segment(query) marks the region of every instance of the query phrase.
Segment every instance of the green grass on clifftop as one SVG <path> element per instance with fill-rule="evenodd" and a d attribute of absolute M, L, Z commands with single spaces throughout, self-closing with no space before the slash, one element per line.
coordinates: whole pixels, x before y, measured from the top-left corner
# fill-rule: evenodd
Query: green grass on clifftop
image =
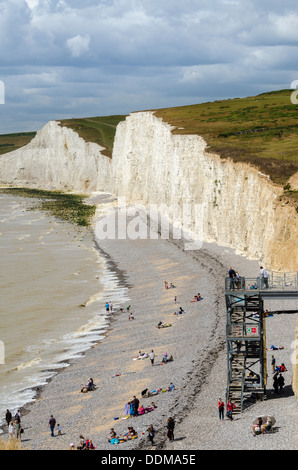
<path fill-rule="evenodd" d="M 113 116 L 69 119 L 59 121 L 62 125 L 72 129 L 87 142 L 91 142 L 96 143 L 105 148 L 101 153 L 111 158 L 112 154 L 114 140 L 117 124 L 121 121 L 125 120 L 126 116 L 122 115 L 117 115 Z"/>
<path fill-rule="evenodd" d="M 0 135 L 0 155 L 3 154 L 13 151 L 28 144 L 35 136 L 37 132 L 24 132 L 26 133 L 22 133 L 4 134 Z"/>
<path fill-rule="evenodd" d="M 286 184 L 291 175 L 298 171 L 298 105 L 291 104 L 291 94 L 294 90 L 282 90 L 261 94 L 256 96 L 244 98 L 238 98 L 179 107 L 155 110 L 155 115 L 164 121 L 176 127 L 172 132 L 176 134 L 197 134 L 202 136 L 208 144 L 208 150 L 218 154 L 223 158 L 230 158 L 237 162 L 247 162 L 253 165 L 269 176 L 273 182 L 282 185 Z"/>
<path fill-rule="evenodd" d="M 153 110 L 156 116 L 176 127 L 172 132 L 176 134 L 194 134 L 201 135 L 207 143 L 209 151 L 219 154 L 223 158 L 230 158 L 236 162 L 248 162 L 270 177 L 274 183 L 285 186 L 292 175 L 298 171 L 298 105 L 292 104 L 291 99 L 292 90 L 280 90 L 245 98 L 237 98 L 178 107 Z M 106 149 L 101 152 L 111 159 L 116 129 L 119 122 L 125 120 L 125 115 L 67 119 L 58 121 L 63 125 L 76 131 L 86 142 L 95 142 Z M 34 137 L 35 133 L 0 135 L 0 154 L 14 150 L 26 144 Z M 293 194 L 288 193 L 289 197 L 293 198 Z"/>

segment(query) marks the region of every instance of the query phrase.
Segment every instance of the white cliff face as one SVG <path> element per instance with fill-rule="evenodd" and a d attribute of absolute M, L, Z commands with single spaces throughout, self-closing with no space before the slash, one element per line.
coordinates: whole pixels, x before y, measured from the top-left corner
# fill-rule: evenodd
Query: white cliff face
<path fill-rule="evenodd" d="M 258 259 L 273 269 L 296 270 L 298 266 L 297 235 L 297 213 L 293 207 L 282 207 L 278 199 L 283 189 L 272 184 L 268 178 L 249 165 L 221 159 L 218 155 L 209 154 L 206 150 L 206 142 L 199 136 L 176 135 L 171 133 L 172 127 L 148 112 L 131 114 L 126 120 L 118 125 L 114 145 L 112 166 L 113 190 L 118 196 L 125 196 L 128 203 L 142 202 L 144 204 L 165 204 L 168 208 L 172 222 L 180 222 L 171 213 L 171 209 L 178 205 L 181 213 L 202 204 L 203 210 L 198 216 L 192 215 L 190 231 L 196 235 L 196 223 L 202 230 L 201 234 L 204 241 L 234 248 L 250 257 Z"/>
<path fill-rule="evenodd" d="M 112 160 L 101 154 L 102 148 L 96 144 L 87 143 L 75 132 L 52 121 L 42 128 L 27 146 L 0 157 L 0 184 L 4 184 L 85 192 L 106 191 L 125 198 L 128 204 L 141 203 L 146 205 L 155 204 L 174 223 L 181 226 L 181 217 L 186 215 L 186 209 L 191 211 L 187 231 L 195 233 L 199 227 L 199 235 L 204 241 L 234 248 L 250 257 L 260 259 L 269 269 L 298 270 L 297 233 L 297 212 L 289 205 L 283 205 L 279 200 L 282 189 L 249 165 L 221 159 L 218 155 L 209 154 L 206 149 L 206 143 L 200 136 L 173 135 L 171 126 L 156 117 L 150 112 L 141 112 L 132 114 L 117 126 Z M 175 216 L 175 212 L 180 211 L 180 217 Z"/>
<path fill-rule="evenodd" d="M 102 147 L 93 143 L 87 143 L 75 132 L 65 127 L 61 127 L 56 121 L 50 121 L 40 130 L 29 144 L 13 152 L 0 156 L 0 184 L 14 184 L 18 186 L 23 186 L 47 189 L 82 191 L 108 190 L 110 178 L 110 159 L 101 154 Z"/>

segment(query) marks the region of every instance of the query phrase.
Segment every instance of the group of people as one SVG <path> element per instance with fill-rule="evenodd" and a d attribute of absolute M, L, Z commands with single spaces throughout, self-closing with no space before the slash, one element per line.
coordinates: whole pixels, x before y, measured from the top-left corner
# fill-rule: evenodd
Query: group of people
<path fill-rule="evenodd" d="M 112 313 L 113 309 L 113 305 L 111 301 L 110 302 L 106 302 L 105 307 L 107 313 Z"/>
<path fill-rule="evenodd" d="M 164 281 L 164 285 L 165 289 L 175 288 L 176 286 L 172 284 L 172 282 L 170 283 L 166 281 Z"/>
<path fill-rule="evenodd" d="M 237 272 L 231 267 L 230 267 L 228 272 L 229 282 L 229 288 L 230 290 L 239 289 L 241 285 L 241 277 L 238 272 Z"/>
<path fill-rule="evenodd" d="M 231 421 L 233 421 L 233 410 L 238 408 L 236 406 L 231 400 L 228 400 L 226 408 L 226 414 L 227 418 Z M 224 419 L 225 411 L 225 404 L 221 398 L 219 398 L 218 405 L 219 419 L 222 420 Z"/>
<path fill-rule="evenodd" d="M 278 366 L 276 364 L 276 360 L 274 355 L 272 355 L 271 359 L 271 363 L 272 373 L 281 372 L 286 372 L 287 370 L 287 369 L 284 363 L 280 363 L 282 364 Z"/>
<path fill-rule="evenodd" d="M 199 292 L 196 296 L 195 294 L 194 297 L 192 301 L 190 302 L 196 302 L 202 300 L 201 294 Z"/>
<path fill-rule="evenodd" d="M 261 417 L 259 417 L 256 424 L 253 424 L 252 428 L 252 432 L 255 437 L 258 434 L 265 434 L 265 432 L 269 432 L 272 428 L 272 419 L 269 417 L 267 417 L 267 419 L 265 423 L 263 425 L 263 418 Z"/>
<path fill-rule="evenodd" d="M 273 387 L 274 389 L 276 394 L 283 393 L 285 384 L 285 381 L 283 376 L 282 373 L 278 372 L 276 372 L 273 377 Z"/>
<path fill-rule="evenodd" d="M 119 437 L 114 429 L 115 428 L 111 428 L 109 438 L 108 436 L 108 441 L 112 444 L 117 444 L 126 441 L 130 440 L 135 439 L 138 437 L 138 433 L 136 432 L 132 426 L 128 426 L 128 431 L 124 434 L 120 434 Z"/>
<path fill-rule="evenodd" d="M 173 357 L 171 354 L 169 357 L 167 352 L 165 352 L 162 359 L 162 364 L 166 364 L 173 361 Z M 154 350 L 151 350 L 150 354 L 149 354 L 151 365 L 154 366 L 155 358 L 155 354 Z"/>
<path fill-rule="evenodd" d="M 145 407 L 141 405 L 139 400 L 135 395 L 132 400 L 126 403 L 125 408 L 125 416 L 135 417 L 138 416 L 148 413 L 152 411 L 156 408 L 156 406 L 153 402 L 150 407 Z"/>
<path fill-rule="evenodd" d="M 93 443 L 92 440 L 88 439 L 85 439 L 81 434 L 80 438 L 80 442 L 78 446 L 77 445 L 77 450 L 95 450 L 96 448 Z M 73 443 L 70 444 L 70 449 L 73 450 L 75 448 Z"/>
<path fill-rule="evenodd" d="M 21 419 L 20 410 L 17 411 L 14 417 L 13 418 L 12 414 L 9 409 L 7 409 L 5 418 L 7 423 L 8 427 L 9 438 L 11 439 L 16 438 L 17 440 L 21 440 L 22 432 L 23 434 L 23 429 L 21 425 Z"/>
<path fill-rule="evenodd" d="M 260 286 L 258 284 L 256 280 L 255 283 L 251 284 L 248 285 L 247 289 L 258 289 L 259 287 L 262 289 L 265 288 L 269 288 L 269 276 L 267 271 L 262 265 L 260 268 L 260 279 L 261 283 Z M 241 286 L 241 277 L 237 271 L 235 271 L 231 266 L 228 271 L 229 283 L 229 288 L 230 290 L 239 289 Z"/>

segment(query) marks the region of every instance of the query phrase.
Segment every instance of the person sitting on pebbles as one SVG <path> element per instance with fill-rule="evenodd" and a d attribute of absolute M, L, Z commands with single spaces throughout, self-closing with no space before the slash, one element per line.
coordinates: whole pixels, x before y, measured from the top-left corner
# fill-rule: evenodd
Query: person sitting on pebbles
<path fill-rule="evenodd" d="M 133 427 L 129 426 L 128 428 L 128 432 L 120 437 L 125 440 L 125 441 L 133 439 L 136 439 L 138 436 L 137 432 L 135 431 Z"/>

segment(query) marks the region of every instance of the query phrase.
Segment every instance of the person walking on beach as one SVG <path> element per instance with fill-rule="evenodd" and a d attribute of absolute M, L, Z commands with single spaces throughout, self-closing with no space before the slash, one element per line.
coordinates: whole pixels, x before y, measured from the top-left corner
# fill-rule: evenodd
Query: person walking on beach
<path fill-rule="evenodd" d="M 166 424 L 167 430 L 167 437 L 169 441 L 174 441 L 174 434 L 175 422 L 173 418 L 171 417 L 169 417 L 167 421 L 167 426 Z"/>
<path fill-rule="evenodd" d="M 53 416 L 52 414 L 49 421 L 50 432 L 51 430 L 51 436 L 54 437 L 54 431 L 56 423 L 56 421 L 54 417 Z"/>
<path fill-rule="evenodd" d="M 9 426 L 9 425 L 11 422 L 12 416 L 11 412 L 7 409 L 5 418 L 8 426 Z"/>
<path fill-rule="evenodd" d="M 150 360 L 153 367 L 154 364 L 155 354 L 153 349 L 150 354 Z"/>
<path fill-rule="evenodd" d="M 107 314 L 109 311 L 109 304 L 110 303 L 106 302 L 105 307 Z"/>
<path fill-rule="evenodd" d="M 21 440 L 21 425 L 20 420 L 19 422 L 16 418 L 15 422 L 16 436 L 17 439 Z"/>
<path fill-rule="evenodd" d="M 21 420 L 20 410 L 19 409 L 15 415 L 15 420 L 19 422 L 20 424 Z"/>
<path fill-rule="evenodd" d="M 224 403 L 222 399 L 220 397 L 219 400 L 218 405 L 219 419 L 224 419 Z"/>
<path fill-rule="evenodd" d="M 15 428 L 13 423 L 12 420 L 9 424 L 8 429 L 9 436 L 10 438 L 14 438 Z"/>
<path fill-rule="evenodd" d="M 232 416 L 234 408 L 235 409 L 237 409 L 236 405 L 231 401 L 229 400 L 227 404 L 227 416 L 231 422 L 232 420 L 233 422 L 233 416 Z"/>
<path fill-rule="evenodd" d="M 153 425 L 151 424 L 148 429 L 148 439 L 150 440 L 151 444 L 151 446 L 154 446 L 155 445 L 154 441 L 155 431 Z"/>

